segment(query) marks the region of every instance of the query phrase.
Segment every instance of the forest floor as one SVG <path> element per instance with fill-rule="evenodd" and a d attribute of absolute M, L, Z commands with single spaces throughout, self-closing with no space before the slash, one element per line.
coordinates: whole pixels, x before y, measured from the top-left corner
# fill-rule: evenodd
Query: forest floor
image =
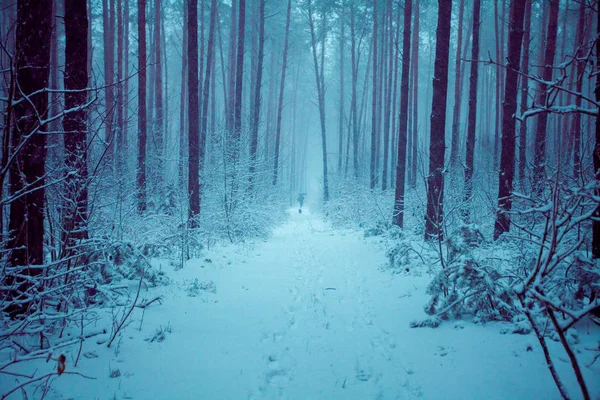
<path fill-rule="evenodd" d="M 545 364 L 542 351 L 533 335 L 501 334 L 502 324 L 477 325 L 469 322 L 445 322 L 438 328 L 409 329 L 410 321 L 424 318 L 423 306 L 427 303 L 426 287 L 432 278 L 424 271 L 413 271 L 409 274 L 393 274 L 386 270 L 385 245 L 380 238 L 364 238 L 361 232 L 333 229 L 318 216 L 290 210 L 290 219 L 267 240 L 239 245 L 218 246 L 206 251 L 202 259 L 188 261 L 183 269 L 175 270 L 165 261 L 162 267 L 172 281 L 171 285 L 143 290 L 142 296 L 149 298 L 161 294 L 164 302 L 147 307 L 142 320 L 142 311 L 137 308 L 121 339 L 109 349 L 92 339 L 86 341 L 78 371 L 98 379 L 91 380 L 72 375 L 55 379 L 50 398 L 77 399 L 473 399 L 558 399 L 559 395 Z M 558 369 L 565 378 L 569 390 L 577 399 L 580 394 L 565 358 L 556 344 L 551 343 Z M 578 327 L 580 339 L 577 350 L 597 345 L 600 330 L 587 321 Z M 584 367 L 587 381 L 596 399 L 600 396 L 600 361 L 590 367 Z M 588 363 L 592 358 L 584 354 L 583 360 Z M 42 362 L 39 368 L 51 368 Z"/>

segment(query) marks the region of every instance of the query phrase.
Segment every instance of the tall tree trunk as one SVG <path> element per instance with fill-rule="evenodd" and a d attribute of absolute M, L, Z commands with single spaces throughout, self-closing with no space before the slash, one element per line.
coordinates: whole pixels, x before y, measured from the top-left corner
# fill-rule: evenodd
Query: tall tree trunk
<path fill-rule="evenodd" d="M 37 115 L 43 118 L 47 115 L 48 95 L 42 90 L 48 87 L 50 68 L 50 38 L 52 26 L 52 0 L 19 0 L 17 4 L 16 37 L 16 78 L 19 89 L 15 95 L 14 116 L 14 124 L 11 136 L 13 150 L 18 149 L 9 171 L 9 191 L 12 196 L 18 196 L 10 204 L 9 237 L 7 248 L 12 250 L 9 254 L 8 264 L 12 266 L 39 265 L 44 263 L 44 248 L 45 182 L 46 136 L 43 132 L 45 126 L 40 126 Z M 44 269 L 27 269 L 29 275 L 39 275 Z M 18 290 L 23 291 L 27 289 L 29 284 L 25 283 Z M 24 101 L 25 95 L 28 100 Z"/>
<path fill-rule="evenodd" d="M 319 67 L 316 48 L 317 44 L 316 39 L 313 13 L 312 8 L 312 0 L 308 0 L 308 12 L 309 24 L 311 35 L 311 42 L 313 59 L 318 97 L 318 101 L 320 121 L 322 145 L 323 171 L 323 194 L 325 203 L 329 200 L 329 190 L 327 168 L 327 158 L 325 114 L 324 93 L 324 82 L 322 82 L 323 75 L 320 73 L 320 69 L 324 68 L 324 64 Z"/>
<path fill-rule="evenodd" d="M 358 130 L 357 99 L 358 64 L 357 59 L 355 17 L 355 6 L 353 2 L 351 5 L 350 23 L 351 33 L 351 57 L 352 79 L 351 88 L 352 86 L 351 105 L 352 127 L 353 149 L 353 164 L 354 178 L 358 178 L 359 174 L 358 152 L 359 144 Z"/>
<path fill-rule="evenodd" d="M 521 114 L 527 110 L 527 106 L 529 91 L 529 81 L 528 77 L 529 71 L 530 47 L 531 36 L 532 4 L 533 0 L 526 0 L 525 13 L 525 23 L 524 27 L 522 64 L 521 87 L 521 101 L 520 110 Z M 518 179 L 523 189 L 525 184 L 525 170 L 527 163 L 527 136 L 528 132 L 527 125 L 527 121 L 524 119 L 519 122 L 519 160 Z"/>
<path fill-rule="evenodd" d="M 225 106 L 226 114 L 226 129 L 229 135 L 231 136 L 234 118 L 234 102 L 236 79 L 236 49 L 237 27 L 237 0 L 232 0 L 231 5 L 231 21 L 229 42 L 228 69 L 228 91 L 225 98 L 226 108 Z"/>
<path fill-rule="evenodd" d="M 396 116 L 398 105 L 398 86 L 397 88 L 398 80 L 399 50 L 400 34 L 401 30 L 400 21 L 400 12 L 398 11 L 396 19 L 396 31 L 392 41 L 394 50 L 393 55 L 393 67 L 392 65 L 393 77 L 392 85 L 393 87 L 392 100 L 391 125 L 392 139 L 391 143 L 392 155 L 390 183 L 396 179 L 395 166 L 397 163 L 397 153 L 393 150 L 397 148 L 396 121 Z M 409 155 L 408 149 L 410 149 L 410 145 L 409 143 L 412 136 L 407 136 L 407 155 Z M 410 91 L 410 83 L 412 76 L 409 79 L 409 93 Z M 409 161 L 407 156 L 407 166 Z M 409 118 L 411 114 L 409 110 Z"/>
<path fill-rule="evenodd" d="M 156 61 L 155 70 L 155 80 L 154 84 L 155 94 L 155 120 L 153 125 L 154 129 L 154 138 L 156 163 L 154 163 L 155 171 L 155 182 L 156 188 L 160 194 L 163 188 L 163 143 L 164 137 L 163 94 L 162 89 L 163 85 L 162 80 L 163 55 L 161 53 L 161 7 L 161 0 L 154 0 L 154 48 Z"/>
<path fill-rule="evenodd" d="M 128 132 L 129 110 L 129 79 L 125 79 L 122 85 L 123 97 L 123 120 L 124 122 L 122 128 L 123 144 L 123 150 L 127 152 L 128 140 Z M 124 29 L 123 35 L 124 35 L 123 43 L 124 47 L 124 77 L 129 77 L 129 24 L 130 20 L 129 13 L 129 0 L 124 0 L 124 18 L 123 16 Z M 91 19 L 88 19 L 88 25 L 91 26 Z M 127 168 L 127 162 L 124 162 L 124 167 Z"/>
<path fill-rule="evenodd" d="M 386 52 L 382 54 L 383 64 L 387 65 L 387 70 L 385 74 L 384 97 L 384 107 L 380 107 L 380 110 L 384 108 L 383 134 L 384 134 L 383 140 L 384 144 L 383 149 L 382 187 L 383 191 L 387 190 L 388 174 L 388 168 L 390 148 L 390 121 L 392 105 L 391 99 L 392 93 L 393 67 L 393 2 L 390 0 L 388 4 L 388 12 L 387 16 L 388 26 L 388 35 L 384 34 L 387 44 Z M 395 136 L 395 132 L 391 134 L 392 138 Z M 385 59 L 387 54 L 387 63 Z"/>
<path fill-rule="evenodd" d="M 420 30 L 419 0 L 415 2 L 413 40 L 412 44 L 411 67 L 412 71 L 413 87 L 412 86 L 413 94 L 412 99 L 413 103 L 412 130 L 412 147 L 408 150 L 412 152 L 409 182 L 409 187 L 416 188 L 416 181 L 418 165 L 418 127 L 419 105 L 418 101 L 419 87 L 418 83 L 419 81 L 418 71 L 419 61 L 419 46 L 420 42 L 419 38 Z"/>
<path fill-rule="evenodd" d="M 87 40 L 87 33 L 88 25 L 86 0 L 66 0 L 64 17 L 65 25 L 65 75 L 64 79 L 65 95 L 65 109 L 71 109 L 80 108 L 76 111 L 66 115 L 63 122 L 66 133 L 64 137 L 65 155 L 65 165 L 67 173 L 65 182 L 67 201 L 69 208 L 65 214 L 63 230 L 71 240 L 65 241 L 67 248 L 73 246 L 76 240 L 87 239 L 88 235 L 87 223 L 88 219 L 87 160 L 87 110 L 84 106 L 87 100 L 87 93 L 81 90 L 88 87 L 87 60 L 88 45 Z M 121 4 L 119 0 L 119 13 Z"/>
<path fill-rule="evenodd" d="M 342 2 L 341 10 L 339 18 L 340 22 L 340 38 L 339 42 L 340 60 L 340 91 L 339 106 L 338 129 L 338 174 L 341 175 L 342 171 L 343 147 L 344 117 L 344 105 L 345 101 L 344 90 L 344 69 L 345 61 L 344 57 L 345 25 L 345 4 Z"/>
<path fill-rule="evenodd" d="M 188 38 L 188 139 L 189 154 L 188 159 L 188 184 L 189 208 L 189 226 L 196 229 L 199 225 L 200 203 L 199 171 L 199 157 L 200 135 L 199 118 L 197 110 L 199 110 L 198 73 L 198 4 L 197 0 L 188 0 L 188 24 L 187 28 Z"/>
<path fill-rule="evenodd" d="M 124 38 L 123 35 L 123 4 L 122 0 L 117 0 L 117 63 L 116 108 L 117 116 L 116 120 L 117 146 L 117 172 L 119 176 L 123 176 L 123 161 L 127 153 L 124 148 L 124 138 L 123 134 L 124 116 L 124 110 L 123 87 L 122 80 L 124 79 L 123 72 Z"/>
<path fill-rule="evenodd" d="M 141 214 L 145 212 L 147 204 L 146 199 L 146 147 L 147 135 L 146 90 L 146 50 L 146 0 L 137 0 L 138 12 L 138 141 L 137 172 L 138 212 Z"/>
<path fill-rule="evenodd" d="M 114 99 L 114 27 L 113 23 L 114 5 L 113 0 L 102 0 L 103 8 L 103 33 L 104 55 L 104 75 L 106 87 L 105 88 L 105 107 L 106 111 L 105 122 L 105 141 L 108 147 L 107 153 L 107 160 L 111 168 L 114 155 L 113 121 L 115 108 Z"/>
<path fill-rule="evenodd" d="M 581 179 L 582 164 L 581 155 L 581 113 L 574 113 L 572 121 L 573 143 L 574 150 L 573 153 L 573 176 L 576 181 Z M 584 57 L 584 46 L 585 16 L 586 8 L 585 3 L 581 2 L 580 6 L 577 30 L 576 46 L 581 46 L 579 53 L 576 57 Z M 583 89 L 583 77 L 585 70 L 585 62 L 581 61 L 577 61 L 576 84 L 575 92 L 582 93 Z M 581 96 L 575 96 L 575 104 L 577 108 L 581 107 L 582 101 Z"/>
<path fill-rule="evenodd" d="M 373 9 L 373 34 L 372 61 L 373 65 L 372 88 L 371 119 L 371 148 L 370 171 L 370 188 L 374 189 L 377 182 L 377 173 L 376 168 L 378 155 L 377 150 L 378 131 L 377 126 L 377 108 L 378 106 L 377 101 L 378 97 L 377 82 L 378 69 L 377 62 L 377 41 L 378 43 L 377 35 L 378 31 L 377 10 L 377 0 L 374 0 Z"/>
<path fill-rule="evenodd" d="M 409 83 L 410 74 L 411 34 L 412 0 L 405 0 L 404 7 L 404 22 L 402 56 L 401 94 L 400 105 L 399 128 L 397 151 L 395 198 L 393 216 L 393 224 L 401 228 L 403 227 L 404 203 L 406 169 L 407 142 L 408 126 Z"/>
<path fill-rule="evenodd" d="M 464 210 L 465 221 L 469 223 L 470 215 L 470 208 L 473 184 L 473 178 L 475 150 L 477 112 L 477 95 L 479 67 L 479 63 L 473 61 L 470 66 L 468 113 L 468 118 L 466 148 L 466 163 L 464 171 L 464 189 L 466 206 Z M 472 30 L 473 34 L 471 56 L 471 60 L 478 60 L 479 56 L 481 0 L 474 0 Z"/>
<path fill-rule="evenodd" d="M 54 90 L 59 90 L 59 46 L 58 35 L 59 19 L 56 17 L 58 13 L 58 0 L 53 0 L 52 5 L 52 25 L 51 46 L 50 87 Z M 49 94 L 50 111 L 50 115 L 57 115 L 60 107 L 60 97 L 57 91 Z M 60 119 L 56 119 L 49 124 L 48 128 L 50 132 L 60 132 Z M 59 135 L 53 135 L 55 139 Z M 51 136 L 51 140 L 55 140 Z"/>
<path fill-rule="evenodd" d="M 510 213 L 512 206 L 512 194 L 515 164 L 516 122 L 514 117 L 517 107 L 518 81 L 523 30 L 524 12 L 526 0 L 511 0 L 510 16 L 509 18 L 510 26 L 508 42 L 508 51 L 504 100 L 503 104 L 502 139 L 501 137 L 502 151 L 500 161 L 498 197 L 498 208 L 494 232 L 494 239 L 498 239 L 501 234 L 510 230 Z"/>
<path fill-rule="evenodd" d="M 559 0 L 548 0 L 549 4 L 549 18 L 542 77 L 543 82 L 551 82 L 553 74 L 553 67 L 556 50 L 556 44 L 558 21 Z M 534 188 L 539 188 L 544 178 L 545 173 L 547 124 L 548 120 L 548 114 L 544 112 L 538 115 L 535 137 L 534 170 Z M 547 89 L 547 85 L 543 84 L 541 86 L 542 90 L 539 103 L 542 108 L 548 105 L 549 95 Z"/>
<path fill-rule="evenodd" d="M 288 52 L 289 34 L 291 10 L 291 0 L 288 0 L 285 34 L 284 40 L 283 57 L 281 73 L 281 79 L 278 106 L 276 126 L 275 151 L 273 177 L 273 186 L 276 186 L 278 177 L 278 169 L 280 149 L 281 124 L 282 118 L 286 71 Z"/>
<path fill-rule="evenodd" d="M 464 9 L 465 7 L 464 0 L 459 1 L 457 43 L 455 65 L 455 75 L 454 102 L 451 137 L 451 144 L 450 165 L 455 168 L 458 164 L 459 158 L 459 138 L 462 95 L 461 86 L 461 74 L 462 68 L 461 53 L 463 37 L 463 31 Z"/>
<path fill-rule="evenodd" d="M 182 43 L 181 83 L 179 125 L 179 151 L 178 174 L 180 187 L 183 187 L 185 183 L 184 167 L 185 155 L 186 154 L 185 150 L 186 114 L 187 86 L 187 82 L 186 78 L 188 57 L 187 58 L 188 44 L 188 15 L 187 17 L 188 9 L 187 0 L 184 0 L 183 27 L 182 34 L 183 38 Z"/>
<path fill-rule="evenodd" d="M 204 165 L 207 137 L 209 96 L 210 94 L 211 78 L 214 56 L 215 58 L 214 39 L 216 26 L 217 6 L 217 0 L 211 0 L 210 20 L 206 66 L 203 88 L 202 95 L 202 112 L 200 132 L 201 131 L 199 154 L 199 172 L 203 171 Z M 199 192 L 199 201 L 200 201 L 203 184 L 198 187 Z"/>
<path fill-rule="evenodd" d="M 443 172 L 444 166 L 445 150 L 446 106 L 447 100 L 448 68 L 451 12 L 452 6 L 452 0 L 438 0 L 438 22 L 436 34 L 436 55 L 434 69 L 432 104 L 430 136 L 430 149 L 429 174 L 427 178 L 427 211 L 425 227 L 425 239 L 441 238 L 443 234 L 442 230 L 444 181 Z"/>
<path fill-rule="evenodd" d="M 256 173 L 256 165 L 258 145 L 258 138 L 261 103 L 261 93 L 263 69 L 264 55 L 265 25 L 265 0 L 259 0 L 259 24 L 258 45 L 257 66 L 255 82 L 255 87 L 253 91 L 254 97 L 251 113 L 252 118 L 251 127 L 250 161 L 249 174 L 249 191 L 252 192 Z"/>
<path fill-rule="evenodd" d="M 596 184 L 595 196 L 600 197 L 600 169 L 600 106 L 597 113 L 599 113 L 596 119 L 595 134 L 595 146 L 592 154 Z M 593 237 L 592 238 L 592 257 L 597 260 L 600 259 L 600 204 L 598 204 L 594 213 L 594 218 L 592 222 Z M 596 78 L 595 97 L 597 102 L 600 102 L 600 74 L 596 74 Z M 596 40 L 596 67 L 600 66 L 600 40 Z M 596 13 L 597 17 L 597 21 L 596 25 L 597 29 L 596 33 L 596 37 L 600 37 L 600 13 Z"/>
<path fill-rule="evenodd" d="M 237 49 L 236 71 L 235 90 L 234 117 L 234 126 L 233 151 L 232 158 L 234 165 L 236 164 L 240 145 L 242 122 L 241 124 L 242 105 L 243 95 L 242 97 L 243 83 L 244 49 L 245 47 L 245 8 L 246 0 L 239 0 L 239 22 L 238 26 Z"/>

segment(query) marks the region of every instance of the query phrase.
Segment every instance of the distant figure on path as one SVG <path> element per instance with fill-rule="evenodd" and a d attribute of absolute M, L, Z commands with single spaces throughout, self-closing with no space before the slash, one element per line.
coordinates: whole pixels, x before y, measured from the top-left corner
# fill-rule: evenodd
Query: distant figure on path
<path fill-rule="evenodd" d="M 300 193 L 298 196 L 297 200 L 299 203 L 299 207 L 300 207 L 298 212 L 301 213 L 302 213 L 302 208 L 303 204 L 306 194 L 307 193 Z"/>

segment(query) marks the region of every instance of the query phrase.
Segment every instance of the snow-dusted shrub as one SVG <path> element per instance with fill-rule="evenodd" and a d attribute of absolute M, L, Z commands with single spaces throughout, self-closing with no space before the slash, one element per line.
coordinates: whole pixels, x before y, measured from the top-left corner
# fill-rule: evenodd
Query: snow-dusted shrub
<path fill-rule="evenodd" d="M 484 265 L 471 258 L 453 263 L 445 268 L 440 270 L 428 287 L 427 291 L 431 298 L 425 309 L 428 314 L 437 316 L 443 319 L 455 319 L 468 315 L 473 316 L 475 322 L 502 321 L 510 321 L 517 311 L 515 307 L 515 299 L 511 291 L 511 282 L 503 277 L 496 269 L 496 265 L 488 266 Z"/>
<path fill-rule="evenodd" d="M 366 185 L 358 184 L 355 180 L 348 178 L 331 178 L 330 185 L 331 199 L 323 205 L 323 213 L 327 221 L 338 227 L 357 229 L 361 228 L 365 230 L 365 236 L 377 236 L 382 234 L 391 227 L 391 212 L 394 198 L 393 191 L 370 190 Z"/>

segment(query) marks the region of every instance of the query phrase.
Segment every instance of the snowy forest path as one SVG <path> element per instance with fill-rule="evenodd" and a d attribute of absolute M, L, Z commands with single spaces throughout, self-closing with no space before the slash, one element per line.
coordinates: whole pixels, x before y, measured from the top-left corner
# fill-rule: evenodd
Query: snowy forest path
<path fill-rule="evenodd" d="M 288 288 L 288 296 L 282 298 L 283 322 L 276 330 L 263 332 L 261 343 L 267 366 L 263 375 L 258 377 L 258 388 L 249 395 L 251 399 L 278 398 L 383 398 L 408 398 L 418 397 L 419 390 L 411 390 L 408 379 L 410 369 L 403 364 L 398 354 L 395 341 L 378 323 L 376 299 L 369 289 L 369 279 L 377 269 L 385 260 L 381 251 L 375 251 L 356 233 L 334 230 L 321 220 L 307 212 L 297 214 L 292 212 L 291 221 L 276 231 L 265 252 L 273 256 L 271 266 L 264 264 L 265 269 L 278 268 L 287 278 L 275 285 Z M 270 276 L 282 276 L 272 270 Z"/>
<path fill-rule="evenodd" d="M 144 311 L 136 309 L 129 324 L 111 348 L 86 340 L 78 372 L 98 379 L 55 380 L 52 399 L 64 399 L 63 392 L 76 399 L 110 399 L 285 399 L 367 399 L 469 399 L 560 398 L 548 374 L 541 351 L 530 335 L 501 335 L 502 325 L 490 324 L 486 326 L 458 321 L 444 323 L 436 329 L 410 329 L 410 321 L 424 319 L 423 306 L 430 300 L 426 290 L 432 278 L 423 267 L 414 266 L 409 273 L 387 270 L 386 239 L 382 237 L 365 238 L 361 231 L 335 229 L 307 209 L 302 214 L 290 209 L 290 217 L 266 239 L 240 244 L 222 244 L 203 251 L 201 258 L 189 260 L 181 270 L 156 259 L 171 280 L 171 284 L 143 290 L 142 298 L 162 297 L 162 305 L 154 304 Z M 115 310 L 107 309 L 101 326 L 108 326 Z M 564 374 L 569 365 L 559 362 L 558 366 Z M 535 385 L 523 376 L 535 375 Z M 41 359 L 39 368 L 49 368 Z M 575 382 L 574 376 L 568 383 L 572 389 Z M 76 348 L 68 360 L 76 358 Z"/>

